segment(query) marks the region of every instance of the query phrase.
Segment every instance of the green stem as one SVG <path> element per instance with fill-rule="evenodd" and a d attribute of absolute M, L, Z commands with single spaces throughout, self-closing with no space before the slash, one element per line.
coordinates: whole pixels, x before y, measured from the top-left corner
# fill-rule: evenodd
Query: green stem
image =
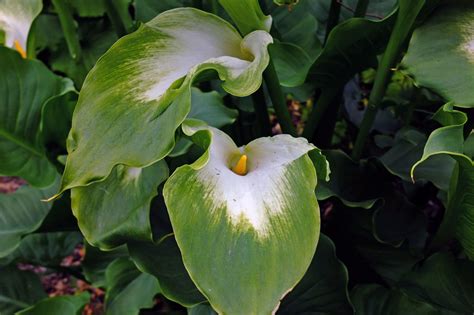
<path fill-rule="evenodd" d="M 126 35 L 131 28 L 133 23 L 131 18 L 128 12 L 128 8 L 119 3 L 121 1 L 111 0 L 106 0 L 105 2 L 107 14 L 113 26 L 118 37 L 122 37 L 122 36 Z"/>
<path fill-rule="evenodd" d="M 359 0 L 357 4 L 356 8 L 354 12 L 354 17 L 365 17 L 368 8 L 369 2 L 369 0 Z"/>
<path fill-rule="evenodd" d="M 319 125 L 325 112 L 326 112 L 333 100 L 339 90 L 338 88 L 325 88 L 318 99 L 314 104 L 314 107 L 309 116 L 304 129 L 302 136 L 310 141 L 312 140 L 317 128 Z"/>
<path fill-rule="evenodd" d="M 272 132 L 271 127 L 268 110 L 265 99 L 264 90 L 263 84 L 252 96 L 256 116 L 257 124 L 257 132 L 259 137 L 270 136 Z"/>
<path fill-rule="evenodd" d="M 61 27 L 63 31 L 70 54 L 73 59 L 77 61 L 81 59 L 81 49 L 78 36 L 76 31 L 76 27 L 75 23 L 71 9 L 66 1 L 62 0 L 52 0 L 53 5 L 58 15 L 60 21 Z"/>
<path fill-rule="evenodd" d="M 219 10 L 218 7 L 218 1 L 216 0 L 210 0 L 211 2 L 211 11 L 214 15 L 218 15 Z"/>
<path fill-rule="evenodd" d="M 332 0 L 331 3 L 327 21 L 325 37 L 324 43 L 326 43 L 328 37 L 333 28 L 338 24 L 340 15 L 341 7 L 341 3 L 337 0 Z"/>
<path fill-rule="evenodd" d="M 287 133 L 291 135 L 296 136 L 296 130 L 293 124 L 286 104 L 286 100 L 284 95 L 275 69 L 272 61 L 270 60 L 269 64 L 263 75 L 269 94 L 271 100 L 274 108 L 283 133 Z"/>
<path fill-rule="evenodd" d="M 361 123 L 352 154 L 352 157 L 355 161 L 360 159 L 367 139 L 378 111 L 380 105 L 386 92 L 387 85 L 391 77 L 392 73 L 391 69 L 399 57 L 404 44 L 415 21 L 418 13 L 421 9 L 422 5 L 417 8 L 411 8 L 412 12 L 402 12 L 399 10 L 395 26 L 392 32 L 386 49 L 383 55 L 376 74 L 373 88 L 370 94 L 368 106 Z"/>
<path fill-rule="evenodd" d="M 342 97 L 342 89 L 337 89 L 334 95 L 328 108 L 324 114 L 320 123 L 316 130 L 316 131 L 312 138 L 311 142 L 319 148 L 323 149 L 330 148 L 331 144 L 339 114 Z"/>

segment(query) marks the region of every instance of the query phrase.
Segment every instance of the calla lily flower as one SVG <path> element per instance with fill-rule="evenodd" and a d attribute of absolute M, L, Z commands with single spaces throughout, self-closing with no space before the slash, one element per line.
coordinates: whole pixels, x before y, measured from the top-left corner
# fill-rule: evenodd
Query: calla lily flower
<path fill-rule="evenodd" d="M 316 169 L 310 154 L 317 154 L 320 158 L 318 164 L 324 170 L 320 176 L 326 177 L 328 171 L 326 162 L 318 149 L 304 139 L 285 135 L 257 139 L 239 149 L 228 135 L 217 129 L 189 120 L 183 124 L 183 131 L 197 143 L 208 147 L 206 153 L 192 165 L 185 165 L 177 169 L 164 186 L 164 197 L 178 245 L 181 250 L 184 263 L 192 279 L 203 294 L 207 297 L 213 308 L 222 314 L 272 314 L 276 309 L 281 299 L 301 280 L 313 257 L 319 237 L 320 226 L 319 209 L 315 194 L 317 179 Z"/>
<path fill-rule="evenodd" d="M 42 0 L 0 0 L 0 29 L 5 33 L 5 46 L 15 49 L 21 54 L 23 58 L 26 58 L 27 38 L 33 21 L 41 11 L 42 7 Z"/>

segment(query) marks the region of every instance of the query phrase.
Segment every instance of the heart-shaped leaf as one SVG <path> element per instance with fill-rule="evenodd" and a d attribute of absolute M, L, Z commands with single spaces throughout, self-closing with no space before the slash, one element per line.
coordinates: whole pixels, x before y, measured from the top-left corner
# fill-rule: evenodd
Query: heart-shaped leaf
<path fill-rule="evenodd" d="M 153 165 L 145 168 L 136 168 L 119 165 L 114 168 L 111 175 L 104 180 L 84 187 L 78 187 L 71 190 L 72 209 L 83 235 L 90 244 L 105 250 L 109 250 L 120 245 L 129 240 L 152 240 L 150 221 L 150 203 L 157 194 L 157 186 L 168 177 L 168 168 L 163 160 Z"/>
<path fill-rule="evenodd" d="M 435 11 L 423 25 L 416 29 L 410 42 L 408 51 L 401 64 L 407 72 L 413 75 L 417 84 L 424 87 L 431 88 L 447 100 L 456 102 L 457 106 L 470 108 L 474 107 L 474 90 L 471 85 L 474 80 L 474 29 L 473 25 L 474 13 L 474 4 L 470 1 L 458 1 L 446 2 Z"/>
<path fill-rule="evenodd" d="M 77 295 L 70 295 L 58 296 L 46 299 L 40 301 L 34 305 L 28 308 L 16 313 L 16 315 L 41 315 L 45 314 L 52 315 L 75 315 L 80 314 L 85 305 L 89 301 L 90 297 L 89 292 L 84 292 Z"/>
<path fill-rule="evenodd" d="M 61 190 L 82 186 L 104 179 L 117 164 L 140 168 L 161 160 L 174 148 L 175 131 L 190 111 L 191 85 L 200 73 L 217 73 L 223 82 L 222 87 L 228 92 L 237 96 L 246 96 L 256 91 L 261 84 L 261 75 L 269 61 L 267 45 L 272 42 L 271 36 L 263 31 L 252 32 L 243 39 L 230 24 L 216 16 L 193 8 L 179 8 L 161 14 L 151 21 L 141 26 L 138 31 L 122 38 L 99 60 L 86 79 L 75 110 L 68 146 L 69 153 L 63 178 Z"/>
<path fill-rule="evenodd" d="M 48 101 L 73 90 L 72 84 L 70 80 L 58 77 L 51 72 L 39 61 L 24 60 L 17 54 L 8 48 L 0 47 L 0 99 L 0 151 L 0 174 L 22 177 L 34 186 L 44 187 L 50 185 L 56 178 L 57 172 L 54 166 L 48 161 L 41 135 L 42 112 Z"/>
<path fill-rule="evenodd" d="M 193 164 L 179 167 L 165 184 L 163 194 L 178 245 L 182 253 L 184 264 L 195 284 L 208 299 L 213 308 L 221 313 L 238 314 L 270 314 L 278 308 L 279 302 L 298 282 L 307 270 L 316 249 L 320 228 L 319 209 L 314 192 L 317 180 L 315 168 L 308 152 L 317 149 L 304 139 L 281 135 L 270 138 L 260 138 L 239 149 L 230 138 L 220 130 L 205 126 L 195 121 L 187 121 L 183 126 L 183 131 L 197 143 L 206 148 L 206 153 Z M 202 255 L 204 249 L 214 254 Z M 248 168 L 244 165 L 247 157 Z"/>

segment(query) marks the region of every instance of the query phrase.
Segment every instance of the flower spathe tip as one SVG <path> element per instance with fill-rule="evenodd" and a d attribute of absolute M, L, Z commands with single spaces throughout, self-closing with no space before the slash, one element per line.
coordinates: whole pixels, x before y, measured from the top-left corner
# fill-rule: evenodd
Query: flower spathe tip
<path fill-rule="evenodd" d="M 247 174 L 247 155 L 243 154 L 245 155 L 242 155 L 237 163 L 232 169 L 233 172 L 237 174 L 242 176 Z"/>

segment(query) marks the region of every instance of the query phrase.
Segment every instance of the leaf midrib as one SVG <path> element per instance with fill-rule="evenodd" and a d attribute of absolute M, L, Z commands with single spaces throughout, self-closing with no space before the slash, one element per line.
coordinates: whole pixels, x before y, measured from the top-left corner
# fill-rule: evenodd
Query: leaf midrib
<path fill-rule="evenodd" d="M 31 153 L 37 156 L 42 157 L 44 156 L 42 152 L 41 152 L 36 148 L 28 143 L 24 140 L 17 136 L 8 132 L 0 127 L 0 137 L 3 137 L 25 149 Z"/>

